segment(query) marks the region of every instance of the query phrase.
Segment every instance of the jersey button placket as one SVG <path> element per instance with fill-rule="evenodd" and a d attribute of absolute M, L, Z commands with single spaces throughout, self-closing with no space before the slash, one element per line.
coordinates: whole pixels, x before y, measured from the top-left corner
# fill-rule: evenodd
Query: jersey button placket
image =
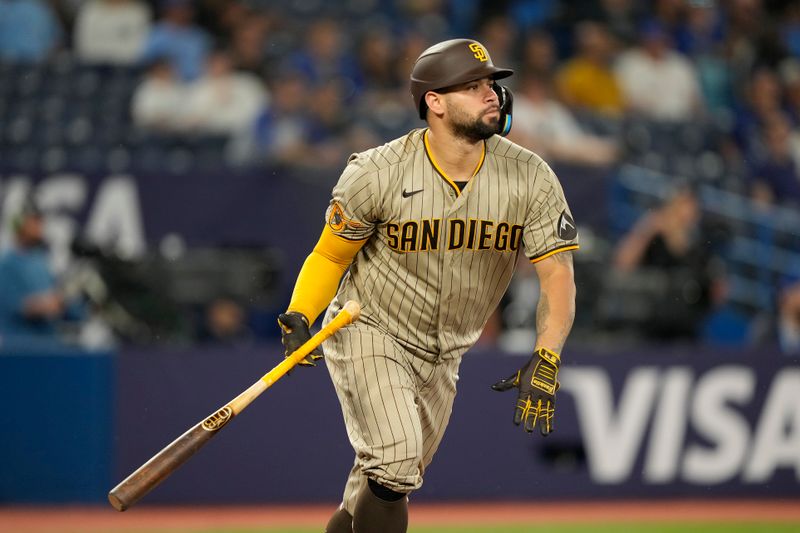
<path fill-rule="evenodd" d="M 447 291 L 444 281 L 445 276 L 452 275 L 456 268 L 454 265 L 455 259 L 455 253 L 447 249 L 446 240 L 442 244 L 441 249 L 439 266 L 440 270 L 439 275 L 441 281 L 438 288 L 439 292 L 439 309 L 437 323 L 437 336 L 440 348 L 436 361 L 441 360 L 443 354 L 442 349 L 444 343 L 441 335 L 444 319 L 443 315 L 448 309 L 452 299 L 452 286 Z M 451 187 L 447 186 L 447 191 L 449 195 L 453 200 L 452 204 L 445 209 L 445 219 L 456 218 L 463 211 L 462 202 L 457 202 L 462 198 Z M 442 239 L 446 239 L 447 235 L 443 235 Z"/>

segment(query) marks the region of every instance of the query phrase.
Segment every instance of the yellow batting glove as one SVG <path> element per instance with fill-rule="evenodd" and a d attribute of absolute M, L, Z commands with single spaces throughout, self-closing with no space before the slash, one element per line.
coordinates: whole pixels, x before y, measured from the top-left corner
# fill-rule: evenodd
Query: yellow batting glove
<path fill-rule="evenodd" d="M 557 378 L 560 365 L 560 356 L 547 348 L 541 348 L 534 353 L 530 361 L 513 375 L 492 385 L 492 389 L 502 392 L 516 387 L 519 391 L 514 419 L 515 426 L 522 424 L 526 432 L 532 432 L 538 424 L 542 436 L 546 436 L 553 431 L 553 422 L 555 406 L 555 394 L 559 387 L 559 383 Z"/>

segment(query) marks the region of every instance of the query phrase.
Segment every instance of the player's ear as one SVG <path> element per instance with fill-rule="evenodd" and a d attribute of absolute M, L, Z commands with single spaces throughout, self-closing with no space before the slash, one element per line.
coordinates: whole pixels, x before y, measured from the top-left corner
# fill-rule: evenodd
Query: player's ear
<path fill-rule="evenodd" d="M 442 94 L 432 91 L 428 91 L 425 95 L 425 102 L 429 110 L 434 114 L 441 117 L 444 113 L 444 109 L 445 105 L 444 101 L 444 97 Z"/>

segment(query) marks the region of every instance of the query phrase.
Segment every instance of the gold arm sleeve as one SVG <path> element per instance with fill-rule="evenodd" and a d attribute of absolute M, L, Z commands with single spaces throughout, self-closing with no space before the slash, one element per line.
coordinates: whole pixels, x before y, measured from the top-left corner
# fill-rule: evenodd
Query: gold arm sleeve
<path fill-rule="evenodd" d="M 318 242 L 311 253 L 306 259 L 296 281 L 288 310 L 301 313 L 308 319 L 309 325 L 313 323 L 328 305 L 335 295 L 341 278 L 357 253 L 367 240 L 351 241 L 337 236 L 326 223 Z"/>

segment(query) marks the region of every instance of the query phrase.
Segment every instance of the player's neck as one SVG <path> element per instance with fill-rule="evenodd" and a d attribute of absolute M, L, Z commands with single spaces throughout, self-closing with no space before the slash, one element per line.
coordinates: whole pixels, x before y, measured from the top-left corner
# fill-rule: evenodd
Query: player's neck
<path fill-rule="evenodd" d="M 469 181 L 475 173 L 477 167 L 484 155 L 484 141 L 471 142 L 467 140 L 453 135 L 442 128 L 429 128 L 427 132 L 428 147 L 435 162 L 447 175 L 451 179 L 455 181 Z"/>

